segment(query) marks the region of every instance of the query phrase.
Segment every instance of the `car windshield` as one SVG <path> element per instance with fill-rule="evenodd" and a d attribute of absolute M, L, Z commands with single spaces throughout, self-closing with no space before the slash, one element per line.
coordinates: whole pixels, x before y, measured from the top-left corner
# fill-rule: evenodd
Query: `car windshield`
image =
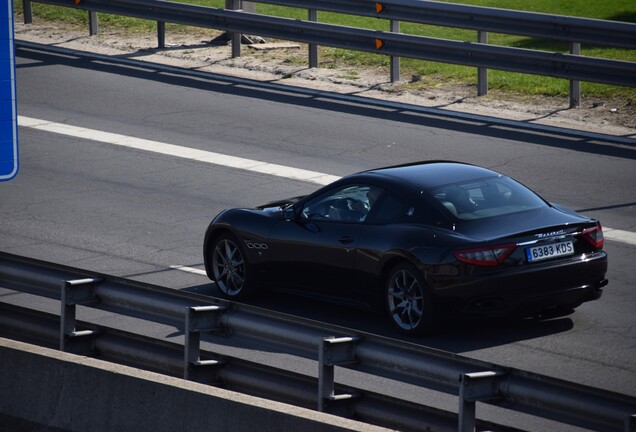
<path fill-rule="evenodd" d="M 501 176 L 450 184 L 437 187 L 431 191 L 432 196 L 450 213 L 456 218 L 463 220 L 474 220 L 517 213 L 543 207 L 547 205 L 542 199 L 533 192 L 517 182 L 507 177 Z"/>

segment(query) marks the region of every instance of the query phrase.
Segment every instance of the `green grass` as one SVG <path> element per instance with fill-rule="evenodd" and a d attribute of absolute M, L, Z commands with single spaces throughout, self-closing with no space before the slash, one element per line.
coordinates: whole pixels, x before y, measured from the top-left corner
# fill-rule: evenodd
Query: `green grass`
<path fill-rule="evenodd" d="M 600 19 L 636 22 L 636 0 L 616 0 L 600 2 L 585 0 L 555 1 L 551 0 L 464 0 L 449 2 L 456 3 Z M 531 95 L 567 96 L 569 89 L 568 80 L 491 70 L 489 74 L 489 89 Z M 423 87 L 439 85 L 439 83 L 476 84 L 476 68 L 404 58 L 401 67 L 404 75 L 417 75 L 424 78 L 416 84 Z M 327 47 L 320 47 L 320 67 L 386 67 L 388 76 L 389 57 L 380 55 Z M 568 52 L 568 44 L 556 41 L 549 41 L 513 35 L 489 34 L 489 44 L 555 52 Z M 445 39 L 474 42 L 476 38 L 476 31 L 401 22 L 402 33 Z M 87 12 L 33 3 L 34 16 L 38 19 L 62 22 L 73 25 L 87 26 Z M 156 23 L 149 21 L 99 13 L 100 30 L 104 31 L 113 30 L 124 30 L 132 32 L 142 32 L 155 31 Z M 319 12 L 319 20 L 326 23 L 385 31 L 390 28 L 387 20 L 323 12 Z M 582 97 L 604 97 L 625 99 L 630 102 L 636 102 L 636 88 L 619 87 L 593 83 L 582 83 Z M 582 55 L 636 62 L 636 50 L 584 46 L 581 51 Z M 289 8 L 256 3 L 256 13 L 295 19 L 307 19 L 307 10 Z M 225 0 L 185 0 L 181 2 L 214 7 L 224 7 Z M 167 32 L 189 32 L 202 30 L 183 26 L 167 24 Z M 22 13 L 22 2 L 16 2 L 15 10 Z"/>

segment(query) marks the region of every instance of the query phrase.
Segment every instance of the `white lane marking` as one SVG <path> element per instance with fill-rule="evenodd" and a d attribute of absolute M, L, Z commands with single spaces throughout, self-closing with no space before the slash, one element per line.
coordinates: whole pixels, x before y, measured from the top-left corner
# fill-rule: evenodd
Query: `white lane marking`
<path fill-rule="evenodd" d="M 603 227 L 603 234 L 605 239 L 624 243 L 632 245 L 636 245 L 636 233 L 628 231 L 609 228 L 607 227 Z"/>
<path fill-rule="evenodd" d="M 172 269 L 181 271 L 198 275 L 208 276 L 205 270 L 198 269 L 190 267 L 178 265 L 171 265 L 170 268 Z"/>
<path fill-rule="evenodd" d="M 331 183 L 339 178 L 333 175 L 254 160 L 221 154 L 213 152 L 127 136 L 113 133 L 100 131 L 64 124 L 22 116 L 18 116 L 18 125 L 24 127 L 115 145 L 208 163 L 239 169 L 324 185 Z"/>
<path fill-rule="evenodd" d="M 196 149 L 127 136 L 113 133 L 100 131 L 23 116 L 18 116 L 18 122 L 19 126 L 91 140 L 146 151 L 239 169 L 291 179 L 304 181 L 320 185 L 328 184 L 339 179 L 340 177 L 323 173 L 237 157 Z M 604 235 L 606 239 L 636 246 L 636 233 L 604 227 Z"/>

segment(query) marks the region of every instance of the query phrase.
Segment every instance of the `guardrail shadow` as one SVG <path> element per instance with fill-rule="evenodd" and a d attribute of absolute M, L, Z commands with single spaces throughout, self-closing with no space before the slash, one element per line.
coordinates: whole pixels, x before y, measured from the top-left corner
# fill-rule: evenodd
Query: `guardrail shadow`
<path fill-rule="evenodd" d="M 80 52 L 57 47 L 16 41 L 16 56 L 42 62 L 29 64 L 17 64 L 18 69 L 38 67 L 42 64 L 57 64 L 167 83 L 200 90 L 235 95 L 293 105 L 368 117 L 484 136 L 518 141 L 586 153 L 636 160 L 636 138 L 623 137 L 583 132 L 570 129 L 539 125 L 522 121 L 504 120 L 491 117 L 460 113 L 442 109 L 385 101 L 359 96 L 346 95 L 278 84 L 231 77 L 212 73 L 188 70 L 139 60 Z"/>

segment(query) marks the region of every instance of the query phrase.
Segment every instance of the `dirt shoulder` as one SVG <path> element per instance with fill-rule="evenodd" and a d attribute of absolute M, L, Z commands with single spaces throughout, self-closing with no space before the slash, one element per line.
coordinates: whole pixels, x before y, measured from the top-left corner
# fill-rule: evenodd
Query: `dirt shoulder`
<path fill-rule="evenodd" d="M 156 33 L 139 34 L 122 31 L 102 30 L 95 36 L 88 36 L 88 30 L 70 26 L 40 22 L 24 25 L 22 16 L 15 16 L 15 38 L 19 41 L 26 41 L 77 50 L 141 60 L 189 69 L 269 82 L 274 82 L 324 91 L 361 96 L 453 111 L 632 138 L 636 139 L 636 105 L 620 100 L 583 100 L 580 108 L 568 109 L 569 102 L 567 97 L 532 97 L 492 91 L 486 96 L 478 97 L 474 86 L 440 84 L 430 88 L 412 89 L 408 84 L 415 77 L 403 76 L 400 83 L 390 83 L 388 69 L 363 69 L 348 67 L 308 69 L 307 64 L 307 47 L 303 44 L 281 42 L 243 46 L 241 58 L 231 58 L 231 48 L 227 45 L 211 42 L 222 33 L 213 30 L 195 29 L 188 33 L 167 33 L 165 49 L 157 49 Z"/>

